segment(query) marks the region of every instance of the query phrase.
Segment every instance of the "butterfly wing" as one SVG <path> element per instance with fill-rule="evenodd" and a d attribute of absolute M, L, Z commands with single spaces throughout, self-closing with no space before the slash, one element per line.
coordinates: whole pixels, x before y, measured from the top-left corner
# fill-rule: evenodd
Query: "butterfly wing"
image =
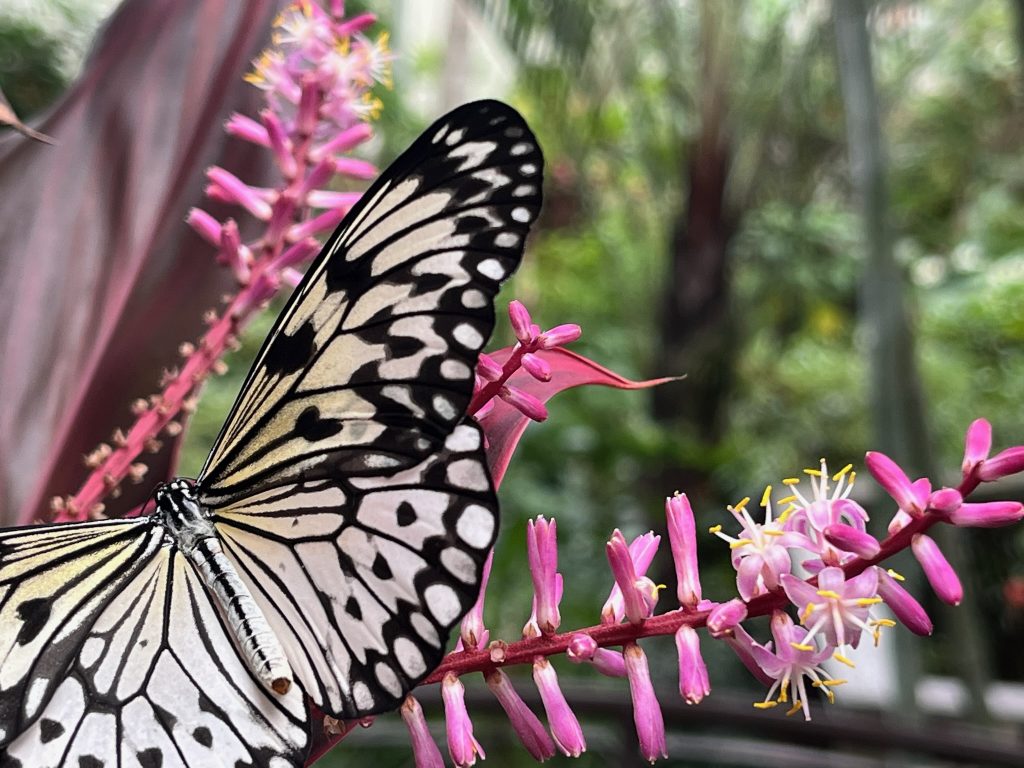
<path fill-rule="evenodd" d="M 533 135 L 517 112 L 500 102 L 484 101 L 462 106 L 436 122 L 372 185 L 314 261 L 262 348 L 197 482 L 200 500 L 209 507 L 223 507 L 263 490 L 303 481 L 395 471 L 415 465 L 437 450 L 462 417 L 472 393 L 477 355 L 494 327 L 493 296 L 520 261 L 527 230 L 540 208 L 542 157 Z"/>
<path fill-rule="evenodd" d="M 262 349 L 197 484 L 199 500 L 212 510 L 226 550 L 276 632 L 304 689 L 328 714 L 348 718 L 390 709 L 441 659 L 450 629 L 477 599 L 483 560 L 496 535 L 498 510 L 478 428 L 463 417 L 473 391 L 476 357 L 494 327 L 493 299 L 501 282 L 519 263 L 528 227 L 540 209 L 542 155 L 532 134 L 516 111 L 495 101 L 467 104 L 437 121 L 371 187 L 313 264 Z"/>
<path fill-rule="evenodd" d="M 296 689 L 285 698 L 269 694 L 246 669 L 221 618 L 191 566 L 169 541 L 164 529 L 146 518 L 0 531 L 0 754 L 7 765 L 44 766 L 280 766 L 301 766 L 308 742 L 304 701 Z"/>

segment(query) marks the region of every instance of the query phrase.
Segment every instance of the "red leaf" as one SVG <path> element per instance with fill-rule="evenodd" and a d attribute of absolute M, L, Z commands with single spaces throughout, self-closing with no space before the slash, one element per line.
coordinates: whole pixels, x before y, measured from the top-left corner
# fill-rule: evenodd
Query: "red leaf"
<path fill-rule="evenodd" d="M 540 382 L 521 368 L 508 379 L 508 385 L 524 390 L 545 402 L 561 391 L 584 385 L 597 385 L 625 389 L 642 389 L 677 380 L 678 376 L 641 381 L 629 380 L 578 354 L 561 348 L 534 352 L 550 365 L 552 376 L 549 382 Z M 492 406 L 480 420 L 488 442 L 487 451 L 490 470 L 496 485 L 500 484 L 512 455 L 530 420 L 519 411 L 499 398 L 494 398 Z M 508 359 L 513 349 L 509 347 L 487 354 L 500 365 Z"/>
<path fill-rule="evenodd" d="M 262 0 L 240 3 L 229 0 L 127 0 L 107 23 L 81 76 L 39 127 L 58 142 L 48 147 L 11 133 L 0 145 L 0 242 L 5 243 L 0 268 L 0 461 L 0 525 L 31 521 L 45 508 L 47 498 L 74 492 L 87 474 L 81 457 L 132 419 L 128 406 L 136 398 L 157 391 L 161 368 L 177 365 L 177 344 L 200 335 L 202 315 L 230 285 L 230 275 L 216 266 L 213 251 L 182 222 L 190 206 L 201 202 L 203 168 L 217 162 L 256 184 L 262 179 L 266 153 L 223 134 L 223 121 L 234 110 L 256 113 L 257 91 L 241 79 L 268 37 L 277 2 Z M 145 501 L 154 483 L 170 475 L 172 439 L 161 454 L 147 458 L 152 469 L 144 482 L 107 506 L 114 516 Z"/>

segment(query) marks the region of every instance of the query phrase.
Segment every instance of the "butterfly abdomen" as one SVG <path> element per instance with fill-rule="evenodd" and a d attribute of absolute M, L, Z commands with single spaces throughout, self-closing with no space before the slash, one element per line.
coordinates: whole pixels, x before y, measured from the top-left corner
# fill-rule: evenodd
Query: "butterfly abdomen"
<path fill-rule="evenodd" d="M 225 555 L 213 524 L 195 497 L 192 486 L 184 480 L 176 480 L 156 490 L 157 516 L 173 537 L 180 551 L 191 561 L 228 623 L 247 666 L 267 687 L 280 694 L 288 693 L 292 680 L 292 672 L 276 637 L 263 614 L 232 564 Z"/>

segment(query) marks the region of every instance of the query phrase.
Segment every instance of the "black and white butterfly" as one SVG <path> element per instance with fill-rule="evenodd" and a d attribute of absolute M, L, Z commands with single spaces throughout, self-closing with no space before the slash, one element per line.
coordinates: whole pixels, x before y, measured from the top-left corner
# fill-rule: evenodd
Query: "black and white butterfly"
<path fill-rule="evenodd" d="M 307 698 L 332 717 L 348 719 L 391 709 L 440 662 L 451 629 L 477 598 L 483 561 L 497 534 L 498 508 L 477 425 L 465 413 L 473 390 L 475 362 L 494 324 L 493 300 L 500 284 L 516 267 L 541 202 L 542 155 L 533 135 L 513 108 L 485 100 L 460 107 L 432 125 L 370 188 L 317 257 L 264 344 L 198 480 L 174 480 L 156 490 L 157 510 L 151 517 L 0 530 L 0 766 L 301 766 L 309 745 Z"/>

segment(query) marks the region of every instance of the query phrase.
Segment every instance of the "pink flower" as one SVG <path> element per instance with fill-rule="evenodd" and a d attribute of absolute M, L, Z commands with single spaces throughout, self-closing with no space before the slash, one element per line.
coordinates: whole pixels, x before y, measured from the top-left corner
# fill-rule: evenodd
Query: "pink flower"
<path fill-rule="evenodd" d="M 625 647 L 623 652 L 634 710 L 634 720 L 643 757 L 653 764 L 660 757 L 667 757 L 664 722 L 660 707 L 654 691 L 646 657 L 639 645 L 631 641 Z"/>
<path fill-rule="evenodd" d="M 979 468 L 977 474 L 980 481 L 989 482 L 1024 471 L 1024 446 L 1016 446 L 1005 450 L 993 457 L 985 460 Z"/>
<path fill-rule="evenodd" d="M 557 673 L 545 657 L 537 657 L 534 662 L 533 675 L 544 706 L 556 745 L 566 756 L 577 757 L 586 751 L 586 745 L 579 722 L 566 701 L 558 683 Z"/>
<path fill-rule="evenodd" d="M 473 607 L 462 620 L 460 636 L 464 647 L 468 649 L 482 649 L 486 641 L 487 632 L 483 620 L 483 609 L 487 585 L 489 579 L 493 558 L 493 549 L 488 555 L 485 561 L 482 573 L 478 598 Z"/>
<path fill-rule="evenodd" d="M 693 610 L 700 603 L 702 595 L 697 556 L 697 544 L 696 529 L 693 511 L 685 494 L 677 494 L 666 499 L 666 510 L 667 526 L 677 581 L 677 596 L 681 606 Z"/>
<path fill-rule="evenodd" d="M 963 589 L 960 581 L 955 571 L 944 556 L 933 539 L 923 534 L 916 534 L 912 541 L 912 551 L 926 575 L 937 596 L 945 602 L 951 605 L 959 605 L 963 597 Z"/>
<path fill-rule="evenodd" d="M 541 722 L 525 703 L 516 691 L 507 675 L 501 669 L 495 669 L 485 674 L 486 682 L 506 713 L 520 741 L 535 760 L 542 762 L 555 755 L 555 745 Z"/>
<path fill-rule="evenodd" d="M 604 648 L 599 647 L 594 639 L 586 633 L 575 633 L 571 638 L 566 652 L 567 658 L 575 663 L 587 662 L 592 664 L 597 671 L 609 677 L 626 677 L 625 664 L 621 653 Z"/>
<path fill-rule="evenodd" d="M 695 629 L 684 624 L 676 631 L 675 638 L 679 663 L 679 690 L 681 696 L 687 704 L 699 704 L 710 692 L 710 685 L 707 669 L 701 654 L 699 636 Z"/>
<path fill-rule="evenodd" d="M 444 761 L 438 748 L 431 735 L 420 704 L 413 696 L 409 694 L 403 703 L 400 712 L 410 734 L 416 768 L 444 768 Z"/>
<path fill-rule="evenodd" d="M 638 575 L 631 551 L 620 531 L 616 528 L 606 546 L 606 553 L 618 588 L 621 594 L 624 615 L 632 623 L 639 623 L 652 615 L 657 599 L 657 588 L 650 579 Z M 622 617 L 615 609 L 615 595 L 613 591 L 602 612 L 602 621 L 606 623 L 617 623 Z M 637 550 L 644 549 L 642 536 L 633 543 L 641 542 Z M 658 547 L 655 540 L 652 549 Z M 650 534 L 651 540 L 658 539 Z"/>
<path fill-rule="evenodd" d="M 486 757 L 483 749 L 474 737 L 472 724 L 465 703 L 465 688 L 455 674 L 448 672 L 442 682 L 442 698 L 444 705 L 446 718 L 448 749 L 453 762 L 460 768 L 475 765 L 477 756 Z"/>
<path fill-rule="evenodd" d="M 982 527 L 987 528 L 1004 526 L 1020 521 L 1024 515 L 1024 506 L 1020 502 L 1002 501 L 971 503 L 961 504 L 957 509 L 948 515 L 950 522 L 957 526 L 968 527 Z"/>
<path fill-rule="evenodd" d="M 868 468 L 877 481 L 896 502 L 901 511 L 913 518 L 922 516 L 927 508 L 928 498 L 930 494 L 930 485 L 927 481 L 912 483 L 900 467 L 890 458 L 879 452 L 867 452 L 865 459 Z"/>
<path fill-rule="evenodd" d="M 735 627 L 747 617 L 747 609 L 745 603 L 739 599 L 734 599 L 724 603 L 717 605 L 711 609 L 706 624 L 709 631 L 714 637 L 725 635 Z"/>
<path fill-rule="evenodd" d="M 870 616 L 870 607 L 883 601 L 877 595 L 878 577 L 876 568 L 868 568 L 856 577 L 847 580 L 842 569 L 837 567 L 826 567 L 818 575 L 818 585 L 812 585 L 791 575 L 785 575 L 782 579 L 783 587 L 790 600 L 800 612 L 801 622 L 808 630 L 803 642 L 807 644 L 820 632 L 829 646 L 837 646 L 845 655 L 847 646 L 857 647 L 862 629 L 873 635 L 878 631 L 868 623 Z M 836 655 L 837 660 L 849 663 L 844 656 Z"/>
<path fill-rule="evenodd" d="M 923 636 L 931 635 L 933 628 L 932 622 L 923 608 L 899 583 L 904 578 L 894 572 L 878 569 L 878 592 L 895 616 L 909 629 L 916 634 Z"/>
<path fill-rule="evenodd" d="M 821 665 L 831 654 L 832 648 L 826 645 L 821 651 L 806 642 L 807 632 L 801 628 L 794 625 L 792 619 L 783 611 L 775 611 L 772 616 L 771 627 L 775 647 L 770 643 L 764 646 L 754 643 L 752 653 L 762 670 L 774 681 L 763 702 L 754 705 L 759 708 L 769 708 L 781 703 L 788 703 L 792 692 L 793 699 L 791 712 L 803 711 L 806 720 L 811 720 L 808 702 L 808 692 L 805 678 L 810 680 L 813 686 L 821 689 L 831 702 L 835 699 L 830 687 L 842 681 L 833 681 Z M 777 691 L 778 699 L 771 699 Z"/>
<path fill-rule="evenodd" d="M 536 602 L 536 619 L 538 627 L 543 634 L 551 634 L 556 631 L 560 623 L 558 604 L 557 564 L 558 560 L 557 543 L 557 529 L 555 520 L 546 520 L 542 515 L 534 521 L 527 521 L 527 543 L 528 557 Z"/>

